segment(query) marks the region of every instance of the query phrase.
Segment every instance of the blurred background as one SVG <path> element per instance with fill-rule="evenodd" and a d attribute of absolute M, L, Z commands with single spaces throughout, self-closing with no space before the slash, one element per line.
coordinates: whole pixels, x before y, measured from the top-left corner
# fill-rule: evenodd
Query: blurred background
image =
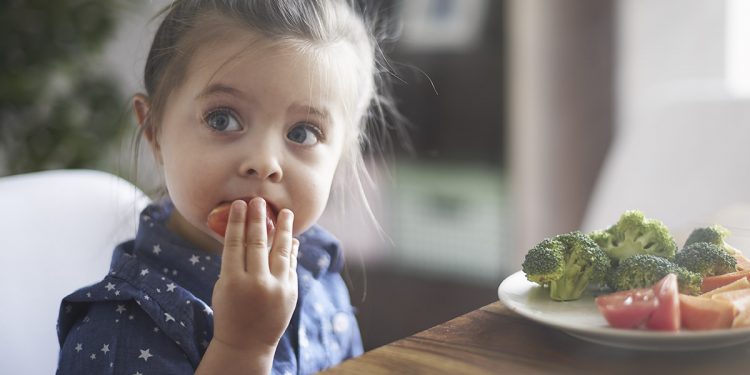
<path fill-rule="evenodd" d="M 750 164 L 750 1 L 739 0 L 387 0 L 385 8 L 403 21 L 403 34 L 388 55 L 400 67 L 401 79 L 394 87 L 398 105 L 411 124 L 413 152 L 398 150 L 390 165 L 371 164 L 377 187 L 370 194 L 373 206 L 386 235 L 379 234 L 357 203 L 333 200 L 322 222 L 341 238 L 347 252 L 347 276 L 367 350 L 427 328 L 497 300 L 496 287 L 508 275 L 518 270 L 526 250 L 547 236 L 578 229 L 587 231 L 611 225 L 625 209 L 638 208 L 672 228 L 679 242 L 693 227 L 718 222 L 733 230 L 735 247 L 750 246 Z M 129 107 L 129 96 L 141 90 L 143 64 L 158 21 L 150 18 L 169 1 L 7 0 L 0 5 L 0 38 L 3 48 L 0 71 L 0 176 L 63 168 L 88 168 L 114 172 L 150 193 L 159 185 L 149 155 L 143 152 L 136 167 L 132 153 L 135 127 Z"/>

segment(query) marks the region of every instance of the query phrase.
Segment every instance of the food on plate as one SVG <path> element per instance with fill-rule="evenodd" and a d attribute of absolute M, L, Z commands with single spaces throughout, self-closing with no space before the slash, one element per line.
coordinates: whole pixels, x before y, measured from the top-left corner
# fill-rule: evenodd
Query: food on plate
<path fill-rule="evenodd" d="M 595 301 L 599 310 L 607 321 L 612 327 L 628 329 L 641 327 L 656 309 L 660 305 L 652 288 L 643 288 L 611 293 L 597 297 Z"/>
<path fill-rule="evenodd" d="M 676 244 L 667 226 L 659 220 L 646 218 L 641 210 L 630 210 L 623 213 L 615 224 L 604 230 L 594 231 L 588 235 L 612 258 L 612 266 L 618 266 L 619 262 L 634 255 L 645 254 L 659 256 L 670 260 L 674 258 L 677 248 Z"/>
<path fill-rule="evenodd" d="M 733 304 L 725 300 L 706 298 L 702 296 L 690 296 L 683 294 L 679 295 L 681 319 L 682 328 L 690 330 L 708 330 L 715 329 L 730 328 L 734 319 L 734 309 Z"/>
<path fill-rule="evenodd" d="M 576 231 L 555 236 L 544 240 L 528 251 L 522 265 L 522 269 L 528 280 L 549 288 L 550 297 L 555 300 L 562 301 L 579 299 L 589 285 L 602 283 L 605 275 L 610 267 L 610 260 L 606 253 L 587 236 L 579 231 Z"/>
<path fill-rule="evenodd" d="M 700 275 L 689 271 L 664 258 L 653 255 L 635 255 L 623 260 L 618 267 L 611 270 L 607 280 L 610 287 L 617 291 L 651 287 L 670 273 L 674 273 L 677 277 L 677 281 L 680 293 L 695 295 L 700 293 L 702 279 Z"/>
<path fill-rule="evenodd" d="M 677 275 L 670 273 L 656 283 L 652 288 L 658 301 L 658 307 L 652 313 L 646 322 L 646 328 L 650 330 L 673 331 L 679 330 L 681 325 L 680 304 L 679 300 Z"/>
<path fill-rule="evenodd" d="M 677 284 L 677 276 L 673 274 L 668 274 L 651 287 L 634 289 L 607 294 L 596 297 L 595 301 L 599 310 L 610 325 L 616 328 L 634 329 L 643 327 L 650 330 L 673 331 L 680 330 L 680 305 Z"/>
<path fill-rule="evenodd" d="M 703 278 L 701 286 L 701 291 L 705 293 L 715 289 L 729 284 L 743 278 L 750 280 L 750 270 L 743 270 L 720 275 L 712 276 Z"/>
<path fill-rule="evenodd" d="M 585 293 L 596 293 L 592 286 L 611 293 L 599 295 L 594 299 L 597 307 L 611 326 L 618 328 L 668 331 L 725 329 L 739 327 L 750 327 L 750 261 L 743 253 L 726 242 L 730 232 L 720 224 L 694 229 L 679 252 L 667 226 L 660 221 L 648 218 L 639 210 L 630 210 L 623 213 L 616 223 L 606 229 L 594 231 L 587 235 L 576 231 L 547 238 L 528 251 L 522 265 L 522 269 L 527 279 L 548 289 L 550 298 L 559 301 L 577 300 Z"/>
<path fill-rule="evenodd" d="M 745 327 L 750 326 L 750 289 L 739 289 L 715 294 L 710 298 L 713 300 L 721 300 L 729 302 L 734 306 L 734 319 L 732 323 L 732 327 Z"/>
<path fill-rule="evenodd" d="M 685 268 L 690 271 L 701 274 L 704 277 L 724 274 L 736 271 L 737 260 L 731 255 L 715 244 L 704 242 L 696 242 L 686 246 L 677 253 L 674 260 L 676 264 Z"/>
<path fill-rule="evenodd" d="M 700 297 L 709 298 L 714 295 L 720 293 L 728 291 L 743 289 L 750 288 L 750 281 L 745 277 L 741 278 L 723 286 L 714 289 L 706 292 L 700 295 Z"/>
<path fill-rule="evenodd" d="M 718 224 L 715 224 L 708 227 L 703 227 L 694 229 L 689 236 L 684 245 L 684 247 L 696 243 L 704 242 L 714 244 L 731 255 L 736 259 L 738 268 L 739 270 L 750 269 L 750 260 L 744 256 L 742 252 L 727 243 L 726 239 L 731 234 L 728 229 Z"/>

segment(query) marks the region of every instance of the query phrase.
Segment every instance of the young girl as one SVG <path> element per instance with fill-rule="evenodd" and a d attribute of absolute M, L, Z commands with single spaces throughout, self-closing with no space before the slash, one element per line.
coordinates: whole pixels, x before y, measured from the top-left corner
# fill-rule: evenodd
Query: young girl
<path fill-rule="evenodd" d="M 352 185 L 361 189 L 362 161 L 361 148 L 370 107 L 382 108 L 377 90 L 376 43 L 363 19 L 345 0 L 255 0 L 176 0 L 163 13 L 165 17 L 156 34 L 145 67 L 146 94 L 135 95 L 133 105 L 137 120 L 162 172 L 169 198 L 144 209 L 136 238 L 115 248 L 110 273 L 100 282 L 71 294 L 62 301 L 58 325 L 61 347 L 58 374 L 212 374 L 311 374 L 362 353 L 361 339 L 346 288 L 339 273 L 344 261 L 337 240 L 315 224 L 325 207 L 335 178 L 354 176 Z"/>

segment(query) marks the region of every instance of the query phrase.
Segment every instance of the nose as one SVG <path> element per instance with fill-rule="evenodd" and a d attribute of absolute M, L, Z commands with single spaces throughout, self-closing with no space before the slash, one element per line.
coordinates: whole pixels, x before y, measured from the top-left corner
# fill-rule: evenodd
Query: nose
<path fill-rule="evenodd" d="M 253 176 L 263 180 L 268 180 L 272 182 L 278 182 L 282 180 L 283 176 L 283 172 L 279 158 L 272 149 L 269 145 L 252 148 L 240 165 L 238 172 L 243 177 Z"/>

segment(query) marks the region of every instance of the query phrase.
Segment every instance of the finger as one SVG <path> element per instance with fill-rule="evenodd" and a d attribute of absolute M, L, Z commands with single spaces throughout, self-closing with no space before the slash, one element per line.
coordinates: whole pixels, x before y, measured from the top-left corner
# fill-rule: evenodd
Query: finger
<path fill-rule="evenodd" d="M 266 223 L 266 202 L 262 198 L 256 197 L 249 202 L 248 209 L 248 217 L 245 244 L 246 244 L 245 267 L 248 273 L 259 274 L 263 274 L 269 272 Z"/>
<path fill-rule="evenodd" d="M 239 273 L 244 271 L 245 257 L 245 228 L 247 209 L 247 204 L 243 201 L 239 200 L 232 203 L 230 209 L 224 241 L 224 249 L 222 255 L 221 268 L 220 272 L 224 274 Z"/>
<path fill-rule="evenodd" d="M 290 277 L 295 278 L 296 278 L 296 271 L 298 259 L 299 250 L 299 246 L 300 244 L 298 239 L 294 238 L 293 237 L 292 248 L 292 252 L 290 258 Z"/>
<path fill-rule="evenodd" d="M 292 254 L 292 231 L 294 214 L 288 209 L 282 209 L 279 213 L 275 230 L 274 243 L 269 258 L 271 273 L 278 278 L 286 277 L 289 271 L 291 252 Z"/>

